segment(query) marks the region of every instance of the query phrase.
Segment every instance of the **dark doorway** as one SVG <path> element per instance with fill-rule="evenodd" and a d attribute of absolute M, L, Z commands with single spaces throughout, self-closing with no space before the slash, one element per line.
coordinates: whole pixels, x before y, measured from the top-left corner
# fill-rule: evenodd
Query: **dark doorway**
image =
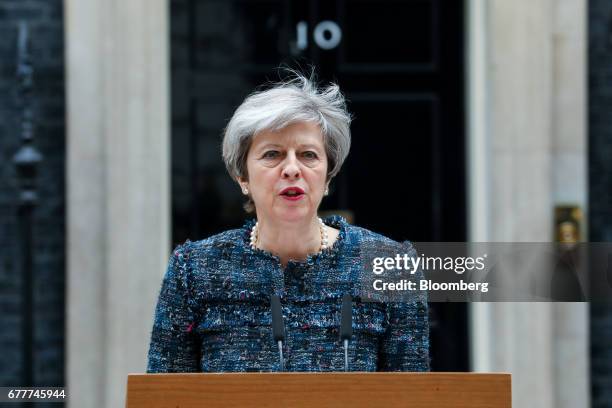
<path fill-rule="evenodd" d="M 322 207 L 322 211 L 341 212 L 354 224 L 379 232 L 397 240 L 426 241 L 464 241 L 466 237 L 464 106 L 464 29 L 462 1 L 410 0 L 292 0 L 172 0 L 172 180 L 173 240 L 176 245 L 188 238 L 196 240 L 242 224 L 245 215 L 241 208 L 243 199 L 237 185 L 228 177 L 220 156 L 221 133 L 233 111 L 256 86 L 266 81 L 279 79 L 275 70 L 280 64 L 305 70 L 314 65 L 321 81 L 336 81 L 347 95 L 350 111 L 355 115 L 351 153 Z M 468 369 L 467 309 L 465 304 L 431 304 L 432 368 L 437 371 L 464 371 Z"/>

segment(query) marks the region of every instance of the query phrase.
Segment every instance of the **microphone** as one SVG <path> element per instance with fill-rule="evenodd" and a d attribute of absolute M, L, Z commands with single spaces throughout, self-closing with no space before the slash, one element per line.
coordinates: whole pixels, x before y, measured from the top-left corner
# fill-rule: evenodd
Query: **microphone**
<path fill-rule="evenodd" d="M 284 371 L 284 363 L 282 346 L 285 339 L 285 335 L 283 319 L 281 306 L 280 299 L 278 295 L 271 295 L 271 304 L 272 326 L 272 333 L 274 341 L 278 344 L 281 371 Z"/>
<path fill-rule="evenodd" d="M 340 339 L 343 341 L 345 357 L 345 371 L 349 371 L 348 368 L 348 344 L 352 335 L 352 298 L 350 294 L 346 293 L 342 299 L 341 316 Z"/>

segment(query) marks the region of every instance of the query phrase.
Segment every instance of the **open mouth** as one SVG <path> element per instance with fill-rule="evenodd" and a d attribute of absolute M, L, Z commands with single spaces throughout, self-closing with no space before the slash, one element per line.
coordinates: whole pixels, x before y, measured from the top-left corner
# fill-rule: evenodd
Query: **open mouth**
<path fill-rule="evenodd" d="M 291 199 L 297 199 L 301 198 L 304 194 L 303 190 L 297 187 L 290 187 L 281 191 L 280 195 L 281 195 L 286 198 Z"/>
<path fill-rule="evenodd" d="M 300 193 L 294 190 L 290 190 L 292 191 L 289 191 L 285 193 L 283 193 L 283 195 L 290 196 L 295 196 L 303 194 L 301 193 Z"/>

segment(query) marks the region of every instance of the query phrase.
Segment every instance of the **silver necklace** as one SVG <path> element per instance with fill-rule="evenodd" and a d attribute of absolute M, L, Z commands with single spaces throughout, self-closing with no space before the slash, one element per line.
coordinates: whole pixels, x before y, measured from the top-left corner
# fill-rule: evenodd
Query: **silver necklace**
<path fill-rule="evenodd" d="M 321 242 L 320 247 L 319 253 L 323 251 L 324 249 L 328 248 L 329 244 L 328 238 L 327 229 L 322 219 L 318 218 L 320 229 Z M 258 221 L 257 221 L 251 230 L 250 237 L 250 245 L 252 249 L 256 249 L 257 247 L 258 236 L 259 232 Z"/>

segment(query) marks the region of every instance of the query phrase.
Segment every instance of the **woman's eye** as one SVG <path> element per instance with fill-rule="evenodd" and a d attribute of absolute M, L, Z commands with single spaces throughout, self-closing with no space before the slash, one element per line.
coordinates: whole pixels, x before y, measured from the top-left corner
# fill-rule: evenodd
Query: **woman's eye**
<path fill-rule="evenodd" d="M 262 158 L 272 159 L 277 157 L 279 152 L 277 151 L 269 150 L 271 151 L 267 151 L 263 154 Z"/>
<path fill-rule="evenodd" d="M 310 160 L 315 159 L 318 157 L 316 153 L 312 151 L 307 151 L 302 154 L 302 156 L 305 158 Z"/>

